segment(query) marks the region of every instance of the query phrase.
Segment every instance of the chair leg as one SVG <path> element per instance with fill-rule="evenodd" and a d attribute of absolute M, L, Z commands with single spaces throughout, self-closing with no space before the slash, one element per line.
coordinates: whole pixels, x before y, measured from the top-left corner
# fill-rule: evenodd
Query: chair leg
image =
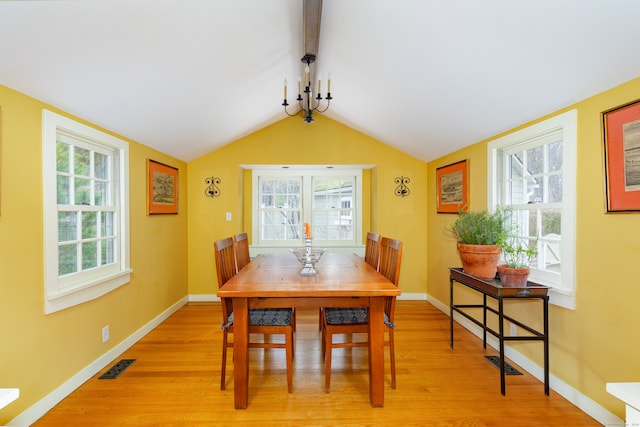
<path fill-rule="evenodd" d="M 227 346 L 228 345 L 227 338 L 228 338 L 226 329 L 223 333 L 222 359 L 221 372 L 221 378 L 220 389 L 223 390 L 225 389 L 225 382 L 226 368 Z"/>
<path fill-rule="evenodd" d="M 326 325 L 323 323 L 321 331 L 321 351 L 323 360 L 325 359 L 326 341 Z"/>
<path fill-rule="evenodd" d="M 319 310 L 319 328 L 320 332 L 323 328 L 324 326 L 324 308 L 320 307 Z"/>
<path fill-rule="evenodd" d="M 294 339 L 293 332 L 293 325 L 288 331 L 285 337 L 286 360 L 287 370 L 287 376 L 288 392 L 292 394 L 292 374 L 293 369 L 292 362 L 294 350 L 293 349 L 294 344 L 293 343 Z"/>
<path fill-rule="evenodd" d="M 393 328 L 388 328 L 389 334 L 390 361 L 391 367 L 391 374 L 392 380 L 391 385 L 392 389 L 396 389 L 396 372 L 395 355 L 394 336 L 394 332 Z"/>
<path fill-rule="evenodd" d="M 325 391 L 328 393 L 330 390 L 331 368 L 332 354 L 332 333 L 331 328 L 325 325 L 325 330 L 323 336 L 324 337 L 323 342 L 325 342 Z"/>

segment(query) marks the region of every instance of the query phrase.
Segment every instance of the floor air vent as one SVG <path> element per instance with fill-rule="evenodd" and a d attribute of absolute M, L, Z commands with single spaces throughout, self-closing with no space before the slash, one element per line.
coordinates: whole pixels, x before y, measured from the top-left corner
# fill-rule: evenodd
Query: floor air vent
<path fill-rule="evenodd" d="M 130 366 L 137 360 L 135 359 L 121 359 L 107 371 L 98 378 L 101 379 L 115 379 L 121 374 Z"/>
<path fill-rule="evenodd" d="M 506 361 L 504 362 L 505 368 L 505 375 L 522 375 L 522 373 L 520 372 L 508 363 Z M 499 364 L 500 360 L 499 356 L 484 356 L 489 362 L 497 368 L 499 369 L 500 368 Z"/>

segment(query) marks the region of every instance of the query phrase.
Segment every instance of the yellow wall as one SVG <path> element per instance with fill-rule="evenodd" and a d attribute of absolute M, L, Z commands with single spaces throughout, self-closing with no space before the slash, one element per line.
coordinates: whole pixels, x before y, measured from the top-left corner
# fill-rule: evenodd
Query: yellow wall
<path fill-rule="evenodd" d="M 425 293 L 448 306 L 448 267 L 460 265 L 454 242 L 443 231 L 456 215 L 435 214 L 435 168 L 466 158 L 470 160 L 470 208 L 486 209 L 486 140 L 427 164 L 318 114 L 314 125 L 304 124 L 299 117 L 285 119 L 187 164 L 132 141 L 130 160 L 131 248 L 132 282 L 100 299 L 47 316 L 43 315 L 41 127 L 41 111 L 46 105 L 0 85 L 1 130 L 0 151 L 0 366 L 0 387 L 20 387 L 22 397 L 0 412 L 0 424 L 15 417 L 187 294 L 215 294 L 217 287 L 212 248 L 213 241 L 244 230 L 250 231 L 250 188 L 239 164 L 373 164 L 365 191 L 365 206 L 372 207 L 365 219 L 365 229 L 404 240 L 404 254 L 400 285 L 404 293 Z M 623 418 L 624 405 L 605 391 L 605 382 L 637 381 L 640 373 L 636 358 L 640 345 L 633 332 L 640 291 L 632 266 L 640 254 L 640 214 L 605 214 L 600 112 L 640 97 L 640 78 L 553 113 L 578 108 L 577 310 L 552 307 L 550 315 L 552 374 Z M 145 212 L 146 161 L 148 157 L 180 168 L 179 215 L 147 216 Z M 411 196 L 404 198 L 395 197 L 394 177 L 410 176 Z M 205 197 L 205 178 L 212 176 L 222 178 L 220 198 Z M 516 349 L 541 364 L 539 343 L 521 344 Z M 111 328 L 111 341 L 102 345 L 99 330 L 108 323 Z M 535 310 L 523 303 L 516 308 L 532 323 Z M 231 222 L 225 221 L 225 211 L 234 214 Z"/>
<path fill-rule="evenodd" d="M 131 266 L 133 270 L 131 282 L 99 299 L 49 315 L 43 315 L 43 234 L 41 120 L 43 107 L 62 114 L 66 113 L 0 85 L 1 130 L 0 137 L 0 387 L 19 387 L 21 397 L 0 411 L 0 425 L 4 424 L 31 406 L 187 294 L 187 198 L 180 198 L 178 215 L 147 216 L 145 207 L 146 159 L 150 158 L 178 167 L 181 173 L 180 194 L 186 194 L 187 184 L 186 164 L 130 140 Z M 110 325 L 111 340 L 104 344 L 101 340 L 101 327 Z"/>
<path fill-rule="evenodd" d="M 287 118 L 198 159 L 189 163 L 189 294 L 215 294 L 217 286 L 212 242 L 245 230 L 250 232 L 251 220 L 249 178 L 243 179 L 240 164 L 359 164 L 376 165 L 371 172 L 370 188 L 364 187 L 365 205 L 374 207 L 364 222 L 364 232 L 372 230 L 386 236 L 401 239 L 404 245 L 403 259 L 399 286 L 405 293 L 426 293 L 426 223 L 424 215 L 426 208 L 426 167 L 425 163 L 323 116 L 317 115 L 313 124 L 305 124 L 300 117 Z M 205 197 L 205 179 L 212 176 L 221 178 L 221 196 L 214 198 Z M 396 196 L 394 179 L 399 176 L 410 176 L 410 196 L 402 198 Z M 225 221 L 225 212 L 232 212 L 232 222 Z"/>
<path fill-rule="evenodd" d="M 640 365 L 637 361 L 640 345 L 635 329 L 638 315 L 637 303 L 640 299 L 640 290 L 635 265 L 640 259 L 640 214 L 605 214 L 605 203 L 601 112 L 640 98 L 640 78 L 629 82 L 530 123 L 528 125 L 573 108 L 578 110 L 578 126 L 576 256 L 577 304 L 576 311 L 552 306 L 550 313 L 550 367 L 552 374 L 624 419 L 624 405 L 605 391 L 606 382 L 636 381 L 640 380 Z M 433 202 L 435 198 L 435 169 L 460 159 L 470 158 L 471 209 L 486 209 L 487 153 L 486 140 L 437 160 L 428 164 L 429 191 L 428 224 L 428 293 L 443 303 L 449 304 L 447 266 L 460 266 L 454 243 L 450 238 L 435 238 L 457 216 L 436 214 Z M 516 346 L 519 351 L 541 364 L 541 344 L 529 343 Z M 532 316 L 537 312 L 525 304 L 517 308 L 528 321 L 537 322 Z"/>

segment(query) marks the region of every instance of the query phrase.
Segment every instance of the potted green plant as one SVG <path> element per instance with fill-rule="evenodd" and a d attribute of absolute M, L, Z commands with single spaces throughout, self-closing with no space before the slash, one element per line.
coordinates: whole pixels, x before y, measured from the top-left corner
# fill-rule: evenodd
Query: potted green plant
<path fill-rule="evenodd" d="M 508 228 L 505 221 L 506 217 L 504 209 L 498 208 L 492 213 L 485 211 L 460 211 L 457 219 L 449 228 L 449 232 L 457 240 L 457 246 L 463 266 L 463 272 L 484 279 L 491 279 L 495 278 L 501 251 L 501 246 L 508 235 Z"/>
<path fill-rule="evenodd" d="M 519 287 L 526 286 L 530 271 L 529 264 L 532 258 L 537 252 L 537 239 L 532 241 L 531 240 L 518 237 L 509 237 L 502 243 L 502 256 L 505 262 L 497 266 L 497 271 L 503 287 Z"/>

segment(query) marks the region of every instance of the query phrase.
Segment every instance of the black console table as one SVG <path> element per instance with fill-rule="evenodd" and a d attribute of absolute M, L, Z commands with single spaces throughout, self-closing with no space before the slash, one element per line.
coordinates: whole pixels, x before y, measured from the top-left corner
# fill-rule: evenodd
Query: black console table
<path fill-rule="evenodd" d="M 492 280 L 480 279 L 465 273 L 461 268 L 449 268 L 450 272 L 450 345 L 453 350 L 454 343 L 454 311 L 459 313 L 474 323 L 483 328 L 483 344 L 486 349 L 487 331 L 499 340 L 499 363 L 501 382 L 501 393 L 505 396 L 505 374 L 504 341 L 529 341 L 536 340 L 543 341 L 544 349 L 544 386 L 545 394 L 549 396 L 549 352 L 548 329 L 548 287 L 531 282 L 523 287 L 503 287 L 498 278 Z M 504 301 L 512 299 L 541 299 L 543 307 L 543 331 L 541 332 L 509 316 L 505 315 L 503 309 Z M 474 305 L 454 304 L 454 281 L 483 294 L 483 303 Z M 504 329 L 504 320 L 508 320 L 531 334 L 522 336 L 505 336 Z M 499 320 L 498 332 L 487 326 L 487 312 L 491 312 L 497 315 Z M 463 310 L 482 307 L 483 317 L 482 322 Z M 487 297 L 497 300 L 498 310 L 487 305 Z"/>

